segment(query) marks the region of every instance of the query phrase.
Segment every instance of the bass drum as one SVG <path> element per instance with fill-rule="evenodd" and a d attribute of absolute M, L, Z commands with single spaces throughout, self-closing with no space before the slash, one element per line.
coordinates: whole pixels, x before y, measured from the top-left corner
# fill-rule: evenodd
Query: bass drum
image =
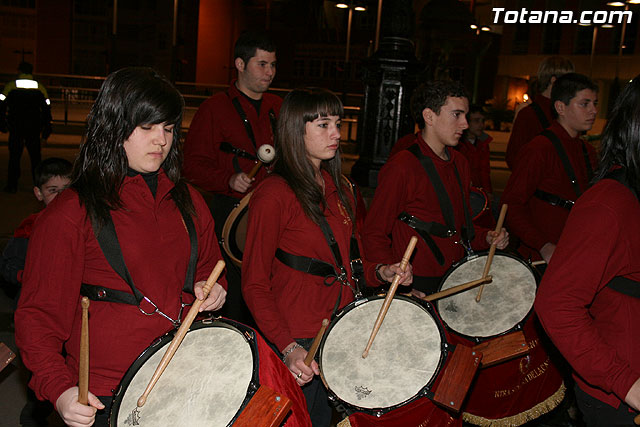
<path fill-rule="evenodd" d="M 222 232 L 222 237 L 220 241 L 223 249 L 235 265 L 241 267 L 244 248 L 246 240 L 248 215 L 248 206 L 252 193 L 249 193 L 241 199 L 241 201 L 236 205 L 227 218 L 224 224 Z"/>
<path fill-rule="evenodd" d="M 384 297 L 373 297 L 354 301 L 337 314 L 327 329 L 319 348 L 319 364 L 322 380 L 328 389 L 331 400 L 348 413 L 363 412 L 379 416 L 427 395 L 447 355 L 447 344 L 441 327 L 429 305 L 404 296 L 395 296 L 366 359 L 361 356 L 367 344 L 370 331 L 374 324 L 383 302 Z"/>
<path fill-rule="evenodd" d="M 197 426 L 227 426 L 232 424 L 258 388 L 258 362 L 255 332 L 241 324 L 224 319 L 210 322 L 198 322 L 193 324 L 171 361 L 150 394 L 145 405 L 137 409 L 137 401 L 144 391 L 174 335 L 173 331 L 159 339 L 142 353 L 125 374 L 114 396 L 110 417 L 110 426 L 176 426 L 180 425 Z"/>

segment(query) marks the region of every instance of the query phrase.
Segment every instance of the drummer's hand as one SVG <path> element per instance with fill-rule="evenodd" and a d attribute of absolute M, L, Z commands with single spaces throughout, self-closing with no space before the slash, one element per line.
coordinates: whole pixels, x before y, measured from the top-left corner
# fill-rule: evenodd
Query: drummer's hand
<path fill-rule="evenodd" d="M 636 410 L 640 411 L 640 378 L 635 381 L 635 382 L 630 389 L 625 398 L 625 402 L 630 406 Z"/>
<path fill-rule="evenodd" d="M 400 267 L 400 262 L 395 264 L 387 265 L 382 265 L 378 270 L 379 274 L 384 280 L 388 282 L 392 282 L 397 273 L 400 277 L 399 285 L 407 286 L 411 284 L 413 279 L 412 270 L 412 265 L 408 263 L 405 272 Z"/>
<path fill-rule="evenodd" d="M 256 178 L 249 178 L 247 174 L 242 172 L 232 175 L 229 181 L 229 186 L 234 190 L 241 193 L 245 193 L 249 188 L 255 179 Z"/>
<path fill-rule="evenodd" d="M 89 406 L 78 403 L 79 388 L 76 386 L 68 389 L 61 394 L 57 400 L 55 405 L 58 412 L 66 425 L 73 427 L 82 427 L 94 425 L 96 411 L 105 407 L 95 395 L 90 392 L 88 394 L 88 400 Z"/>
<path fill-rule="evenodd" d="M 199 309 L 199 312 L 206 311 L 214 311 L 219 309 L 222 307 L 226 300 L 227 291 L 220 285 L 217 282 L 212 288 L 207 298 L 204 300 Z M 203 288 L 206 283 L 205 281 L 201 281 L 194 284 L 194 294 L 198 300 L 202 300 L 204 295 Z"/>
<path fill-rule="evenodd" d="M 427 294 L 421 291 L 416 289 L 412 289 L 410 293 L 410 295 L 411 295 L 420 299 L 424 299 L 427 295 Z"/>
<path fill-rule="evenodd" d="M 509 234 L 505 228 L 503 226 L 499 234 L 492 230 L 487 233 L 486 238 L 487 244 L 492 245 L 496 241 L 496 247 L 501 250 L 506 248 L 509 243 Z"/>
<path fill-rule="evenodd" d="M 555 250 L 556 246 L 556 245 L 550 242 L 548 242 L 544 245 L 543 245 L 539 252 L 544 260 L 547 264 L 549 263 Z"/>
<path fill-rule="evenodd" d="M 298 347 L 286 356 L 284 362 L 296 380 L 297 383 L 301 386 L 311 381 L 314 375 L 319 375 L 320 373 L 318 365 L 314 359 L 309 367 L 303 362 L 308 352 L 304 348 Z M 283 354 L 291 347 L 297 343 L 293 342 L 283 349 Z"/>

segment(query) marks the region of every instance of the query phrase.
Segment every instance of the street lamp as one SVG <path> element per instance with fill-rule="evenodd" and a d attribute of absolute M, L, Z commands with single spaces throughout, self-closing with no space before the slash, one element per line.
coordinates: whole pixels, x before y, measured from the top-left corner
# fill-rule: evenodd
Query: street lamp
<path fill-rule="evenodd" d="M 362 5 L 358 4 L 354 4 L 353 0 L 348 2 L 340 2 L 336 4 L 336 7 L 342 9 L 348 9 L 349 12 L 348 17 L 347 34 L 346 47 L 345 60 L 345 64 L 349 62 L 350 44 L 353 11 L 355 10 L 359 12 L 366 11 L 366 7 Z"/>

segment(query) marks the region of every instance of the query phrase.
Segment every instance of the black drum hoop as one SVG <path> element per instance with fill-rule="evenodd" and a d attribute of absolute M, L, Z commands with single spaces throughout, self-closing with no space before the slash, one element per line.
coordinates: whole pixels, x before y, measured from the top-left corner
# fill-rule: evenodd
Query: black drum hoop
<path fill-rule="evenodd" d="M 386 413 L 401 407 L 422 397 L 433 398 L 433 393 L 431 390 L 442 369 L 454 348 L 447 340 L 441 319 L 431 303 L 417 298 L 400 295 L 395 295 L 393 299 L 403 300 L 409 302 L 422 308 L 432 317 L 437 327 L 441 342 L 440 356 L 437 367 L 433 375 L 427 383 L 415 395 L 404 401 L 388 407 L 372 408 L 361 407 L 341 400 L 336 394 L 328 385 L 324 377 L 322 366 L 322 355 L 326 340 L 334 326 L 349 312 L 355 308 L 365 303 L 380 299 L 384 299 L 385 296 L 376 295 L 359 299 L 352 302 L 343 308 L 334 315 L 324 335 L 318 348 L 316 359 L 319 365 L 321 380 L 326 388 L 330 400 L 339 412 L 349 415 L 357 412 L 364 413 L 380 417 Z M 368 335 L 371 331 L 363 331 Z"/>
<path fill-rule="evenodd" d="M 194 322 L 187 333 L 204 328 L 220 327 L 232 330 L 242 335 L 245 341 L 249 344 L 253 358 L 252 378 L 248 387 L 246 396 L 237 412 L 227 426 L 231 426 L 242 412 L 259 388 L 259 357 L 256 338 L 256 332 L 252 329 L 242 324 L 229 319 L 215 318 L 217 319 L 207 319 L 196 322 Z M 124 375 L 113 396 L 113 403 L 110 411 L 109 424 L 112 427 L 116 427 L 117 423 L 122 396 L 139 370 L 145 363 L 150 358 L 157 352 L 166 349 L 166 345 L 170 343 L 178 329 L 173 329 L 164 335 L 158 338 L 139 355 Z"/>
<path fill-rule="evenodd" d="M 234 223 L 233 221 L 230 231 L 228 245 L 229 243 L 229 249 L 233 255 L 238 259 L 242 260 L 243 256 L 243 250 L 238 246 L 236 238 L 238 228 L 242 219 L 247 215 L 248 209 L 248 205 L 241 210 L 239 215 L 235 218 L 237 219 Z"/>
<path fill-rule="evenodd" d="M 434 305 L 441 321 L 447 331 L 451 333 L 476 343 L 484 342 L 497 337 L 506 335 L 513 332 L 522 330 L 524 326 L 533 313 L 534 309 L 533 305 L 521 321 L 506 331 L 491 336 L 483 337 L 472 336 L 464 334 L 450 327 L 444 318 L 440 316 L 439 302 L 443 300 L 437 300 Z M 442 291 L 442 287 L 452 273 L 459 267 L 470 260 L 475 259 L 476 255 L 480 257 L 488 255 L 489 251 L 477 251 L 473 257 L 465 257 L 453 264 L 442 278 L 437 291 Z M 539 274 L 531 265 L 521 258 L 512 254 L 500 250 L 496 250 L 495 255 L 503 256 L 511 258 L 519 262 L 530 270 L 534 277 L 537 289 L 541 279 Z M 472 290 L 466 291 L 471 292 Z"/>

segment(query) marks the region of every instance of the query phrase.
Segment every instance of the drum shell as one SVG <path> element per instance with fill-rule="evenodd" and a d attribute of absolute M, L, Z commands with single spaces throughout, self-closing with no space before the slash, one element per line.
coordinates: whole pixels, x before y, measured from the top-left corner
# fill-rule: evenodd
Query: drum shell
<path fill-rule="evenodd" d="M 346 401 L 332 389 L 331 381 L 327 380 L 326 368 L 323 357 L 327 349 L 327 343 L 336 327 L 341 321 L 349 316 L 351 312 L 364 304 L 380 303 L 384 300 L 384 296 L 374 296 L 353 301 L 334 316 L 324 335 L 319 348 L 318 355 L 321 377 L 328 391 L 329 398 L 335 403 L 338 409 L 349 414 L 356 413 L 370 414 L 377 417 L 389 412 L 400 408 L 422 397 L 432 397 L 433 393 L 431 391 L 438 381 L 438 374 L 446 363 L 450 349 L 439 319 L 430 303 L 405 296 L 395 296 L 391 304 L 387 317 L 392 316 L 391 311 L 394 305 L 398 306 L 398 301 L 411 304 L 419 307 L 433 320 L 437 330 L 437 334 L 440 345 L 437 366 L 432 376 L 426 380 L 419 391 L 409 398 L 392 405 L 381 407 L 370 407 L 362 406 Z M 366 319 L 366 324 L 361 324 L 361 330 L 357 333 L 365 338 L 360 350 L 359 343 L 353 343 L 352 347 L 359 349 L 349 362 L 358 362 L 365 347 L 366 341 L 368 339 L 376 317 Z M 376 349 L 375 342 L 369 354 L 368 359 Z M 392 375 L 386 371 L 377 371 L 383 374 Z M 405 329 L 411 329 L 414 325 L 409 324 Z M 375 340 L 381 340 L 379 332 Z M 380 310 L 375 309 L 375 316 Z M 401 343 L 399 348 L 404 348 Z"/>
<path fill-rule="evenodd" d="M 514 324 L 510 327 L 505 327 L 502 331 L 486 335 L 479 336 L 463 332 L 450 325 L 447 314 L 442 312 L 443 308 L 454 297 L 444 298 L 435 302 L 435 307 L 447 332 L 447 336 L 456 335 L 463 337 L 465 342 L 470 342 L 476 344 L 514 331 L 521 330 L 533 312 L 533 303 L 535 296 L 535 289 L 538 286 L 540 279 L 538 272 L 530 267 L 526 262 L 517 257 L 510 254 L 498 251 L 494 257 L 492 268 L 497 264 L 500 257 L 503 257 L 521 268 L 523 273 L 530 273 L 530 276 L 527 275 L 528 282 L 525 286 L 531 295 L 530 301 L 526 301 L 531 307 L 522 315 L 520 321 Z M 472 277 L 468 277 L 455 284 L 461 284 L 482 277 L 482 271 L 488 255 L 488 251 L 483 251 L 476 253 L 477 257 L 467 257 L 455 263 L 442 278 L 439 291 L 446 289 L 444 286 L 453 274 L 459 269 L 470 261 L 479 262 L 479 269 L 478 274 Z M 467 298 L 475 297 L 478 292 L 478 287 L 464 292 Z M 499 276 L 499 272 L 496 272 L 493 283 L 485 285 L 488 286 L 495 286 L 504 285 L 504 283 L 495 283 L 498 280 L 502 280 Z M 488 288 L 485 288 L 483 294 L 485 300 L 490 297 L 487 293 Z M 492 319 L 486 317 L 486 321 L 491 321 Z M 476 306 L 473 302 L 471 307 Z M 493 274 L 491 270 L 489 274 Z"/>

